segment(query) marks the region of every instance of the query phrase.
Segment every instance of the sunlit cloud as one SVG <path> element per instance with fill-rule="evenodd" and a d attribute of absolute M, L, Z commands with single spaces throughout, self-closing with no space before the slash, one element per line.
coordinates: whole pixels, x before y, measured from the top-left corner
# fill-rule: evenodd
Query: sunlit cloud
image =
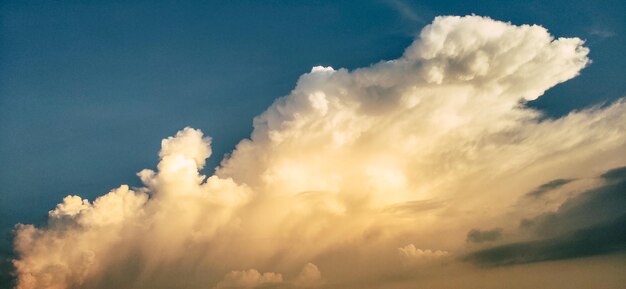
<path fill-rule="evenodd" d="M 544 119 L 541 113 L 524 105 L 555 85 L 575 77 L 590 61 L 582 39 L 552 37 L 544 27 L 533 25 L 518 26 L 478 16 L 438 17 L 425 28 L 400 58 L 353 70 L 318 67 L 301 76 L 292 92 L 274 102 L 266 111 L 254 119 L 252 136 L 241 141 L 210 177 L 200 173 L 211 154 L 211 140 L 200 131 L 189 127 L 162 141 L 157 169 L 138 172 L 144 187 L 133 188 L 123 185 L 91 202 L 78 196 L 68 196 L 50 212 L 47 226 L 18 225 L 15 238 L 17 289 L 52 288 L 314 288 L 390 288 L 404 284 L 445 284 L 447 272 L 462 274 L 482 267 L 556 260 L 614 252 L 608 249 L 625 242 L 623 234 L 604 236 L 602 232 L 624 227 L 625 201 L 623 197 L 624 170 L 609 170 L 626 165 L 626 101 L 620 100 L 605 106 L 572 112 L 558 119 Z M 577 246 L 562 254 L 553 252 L 567 243 Z M 610 211 L 592 209 L 610 201 Z M 601 236 L 586 245 L 588 233 Z M 601 248 L 576 253 L 587 245 Z M 548 195 L 551 202 L 537 202 L 538 198 Z M 544 227 L 561 228 L 547 234 Z"/>

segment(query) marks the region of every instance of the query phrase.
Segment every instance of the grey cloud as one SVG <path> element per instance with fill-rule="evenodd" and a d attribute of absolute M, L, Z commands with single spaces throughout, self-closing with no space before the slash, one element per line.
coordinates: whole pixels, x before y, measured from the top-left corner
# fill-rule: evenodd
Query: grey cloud
<path fill-rule="evenodd" d="M 11 251 L 7 248 L 1 248 L 0 251 L 0 288 L 12 288 L 16 285 L 10 273 L 14 271 L 13 265 L 9 261 L 15 257 Z"/>
<path fill-rule="evenodd" d="M 490 230 L 485 230 L 473 229 L 468 232 L 466 240 L 469 243 L 476 243 L 491 242 L 499 240 L 502 236 L 502 228 L 495 228 Z"/>
<path fill-rule="evenodd" d="M 626 179 L 626 166 L 624 167 L 613 168 L 600 176 L 606 180 L 620 180 Z"/>
<path fill-rule="evenodd" d="M 618 174 L 619 170 L 613 169 L 602 175 L 602 178 L 614 180 L 607 184 L 598 188 L 590 190 L 565 202 L 556 212 L 545 213 L 534 218 L 522 221 L 521 226 L 522 228 L 531 230 L 535 235 L 543 237 L 552 237 L 574 231 L 583 228 L 609 222 L 617 218 L 626 213 L 626 175 L 620 177 Z"/>
<path fill-rule="evenodd" d="M 477 251 L 465 256 L 464 260 L 469 261 L 484 266 L 498 266 L 531 263 L 554 260 L 568 259 L 603 254 L 625 250 L 626 248 L 626 214 L 620 218 L 611 222 L 576 231 L 559 237 L 543 240 L 512 243 Z"/>
<path fill-rule="evenodd" d="M 445 206 L 445 202 L 431 199 L 432 200 L 411 201 L 405 202 L 387 207 L 384 211 L 395 214 L 407 214 L 409 215 L 421 212 L 439 209 Z"/>
<path fill-rule="evenodd" d="M 487 266 L 495 266 L 536 262 L 574 258 L 602 254 L 619 251 L 626 249 L 626 169 L 622 167 L 611 170 L 600 176 L 606 180 L 611 180 L 605 185 L 586 192 L 565 202 L 557 211 L 543 214 L 531 219 L 524 219 L 520 226 L 522 230 L 527 230 L 538 239 L 529 241 L 510 243 L 476 251 L 467 255 L 464 260 Z"/>
<path fill-rule="evenodd" d="M 539 186 L 534 190 L 526 194 L 526 196 L 535 198 L 539 198 L 546 194 L 546 193 L 550 191 L 561 187 L 564 185 L 569 183 L 573 181 L 573 179 L 555 179 Z"/>

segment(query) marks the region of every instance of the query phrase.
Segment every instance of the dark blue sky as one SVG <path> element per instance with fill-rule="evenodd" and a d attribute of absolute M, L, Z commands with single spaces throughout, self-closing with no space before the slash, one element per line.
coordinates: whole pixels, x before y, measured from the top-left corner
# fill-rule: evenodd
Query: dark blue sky
<path fill-rule="evenodd" d="M 464 15 L 473 13 L 519 24 L 541 24 L 557 36 L 577 36 L 587 40 L 593 62 L 579 77 L 549 91 L 546 96 L 531 104 L 555 116 L 596 103 L 613 100 L 626 94 L 625 1 L 601 1 L 591 5 L 586 1 L 380 1 L 221 1 L 196 3 L 108 1 L 97 2 L 75 1 L 1 1 L 0 6 L 0 227 L 6 245 L 11 227 L 17 222 L 38 223 L 66 194 L 77 194 L 92 199 L 123 183 L 139 185 L 135 173 L 141 169 L 155 167 L 161 139 L 186 126 L 198 128 L 214 138 L 214 154 L 208 165 L 212 170 L 240 139 L 249 136 L 253 116 L 259 114 L 276 98 L 288 93 L 300 75 L 316 65 L 353 68 L 400 56 L 415 34 L 436 15 Z"/>

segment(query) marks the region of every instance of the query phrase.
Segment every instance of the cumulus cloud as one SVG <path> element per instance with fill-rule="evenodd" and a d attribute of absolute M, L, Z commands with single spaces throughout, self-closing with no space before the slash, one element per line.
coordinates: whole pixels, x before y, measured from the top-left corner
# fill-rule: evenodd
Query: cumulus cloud
<path fill-rule="evenodd" d="M 405 246 L 398 249 L 400 255 L 409 259 L 431 260 L 443 257 L 449 255 L 449 252 L 440 250 L 432 250 L 428 249 L 424 250 L 416 248 L 414 244 L 410 244 Z"/>
<path fill-rule="evenodd" d="M 216 289 L 227 289 L 225 288 L 238 289 L 267 288 L 315 288 L 323 285 L 323 281 L 321 273 L 317 266 L 312 263 L 307 263 L 297 275 L 290 279 L 284 279 L 282 274 L 278 273 L 270 272 L 261 273 L 255 269 L 242 270 L 238 271 L 232 271 L 224 276 L 223 280 L 216 284 L 213 288 Z"/>
<path fill-rule="evenodd" d="M 317 287 L 323 284 L 322 275 L 320 271 L 316 265 L 312 263 L 307 263 L 302 269 L 296 278 L 294 284 L 299 288 L 306 288 Z"/>
<path fill-rule="evenodd" d="M 18 225 L 15 238 L 17 289 L 50 288 L 216 288 L 268 286 L 325 286 L 329 288 L 369 288 L 398 277 L 421 283 L 417 275 L 398 276 L 404 258 L 432 258 L 464 251 L 467 231 L 487 223 L 496 228 L 516 228 L 519 220 L 555 209 L 539 202 L 520 207 L 517 201 L 528 192 L 554 179 L 585 179 L 626 163 L 626 101 L 620 100 L 606 106 L 577 111 L 558 119 L 542 119 L 541 112 L 525 107 L 525 102 L 540 97 L 546 90 L 577 75 L 590 62 L 581 38 L 553 38 L 545 28 L 535 25 L 518 26 L 478 16 L 438 17 L 425 28 L 400 58 L 353 70 L 316 67 L 300 77 L 292 93 L 279 99 L 253 121 L 253 135 L 241 141 L 211 177 L 199 174 L 211 152 L 209 138 L 189 127 L 162 141 L 157 170 L 142 170 L 138 175 L 145 186 L 135 189 L 122 185 L 92 202 L 70 195 L 51 212 L 46 226 Z M 555 196 L 550 205 L 559 206 L 582 192 Z M 438 248 L 432 251 L 417 248 Z"/>
<path fill-rule="evenodd" d="M 214 288 L 217 289 L 222 288 L 243 289 L 247 289 L 256 288 L 265 285 L 282 283 L 283 281 L 282 275 L 271 272 L 261 274 L 257 270 L 253 269 L 242 271 L 233 271 L 229 273 L 225 276 L 223 281 L 219 282 Z"/>

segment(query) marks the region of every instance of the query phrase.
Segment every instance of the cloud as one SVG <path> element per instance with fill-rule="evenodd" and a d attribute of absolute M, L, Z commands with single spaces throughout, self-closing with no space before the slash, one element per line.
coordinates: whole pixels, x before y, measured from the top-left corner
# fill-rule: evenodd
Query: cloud
<path fill-rule="evenodd" d="M 613 181 L 615 180 L 620 181 L 626 179 L 626 167 L 619 167 L 610 170 L 600 176 L 600 177 L 605 179 L 609 181 Z"/>
<path fill-rule="evenodd" d="M 157 169 L 138 172 L 144 187 L 132 188 L 122 185 L 92 202 L 71 195 L 50 212 L 46 226 L 17 225 L 14 244 L 17 257 L 14 261 L 18 289 L 64 288 L 210 288 L 216 286 L 295 286 L 306 283 L 329 287 L 353 288 L 384 287 L 386 281 L 402 279 L 418 284 L 422 278 L 445 278 L 442 274 L 423 275 L 401 268 L 406 259 L 419 260 L 464 253 L 468 231 L 484 224 L 507 230 L 516 229 L 520 218 L 534 221 L 531 229 L 520 231 L 542 242 L 581 232 L 573 220 L 593 227 L 608 224 L 614 213 L 588 214 L 589 220 L 576 215 L 580 208 L 598 208 L 586 192 L 580 188 L 566 198 L 559 195 L 553 201 L 563 208 L 554 215 L 560 231 L 558 235 L 545 235 L 542 228 L 551 221 L 551 208 L 539 202 L 519 207 L 516 200 L 542 184 L 555 179 L 586 179 L 614 167 L 626 165 L 626 101 L 620 100 L 606 106 L 575 111 L 559 119 L 543 119 L 540 112 L 525 106 L 525 102 L 540 97 L 546 90 L 577 75 L 589 62 L 583 41 L 577 38 L 553 38 L 545 28 L 535 25 L 518 26 L 478 16 L 438 17 L 425 28 L 400 58 L 353 70 L 318 67 L 301 76 L 291 94 L 278 99 L 253 121 L 254 129 L 249 139 L 242 140 L 211 177 L 199 174 L 211 153 L 210 138 L 189 127 L 162 141 Z M 601 188 L 597 193 L 610 199 L 618 196 Z M 324 271 L 323 282 L 315 282 Z M 619 211 L 614 203 L 610 212 Z M 567 215 L 571 222 L 561 221 Z"/>
<path fill-rule="evenodd" d="M 416 12 L 412 7 L 403 1 L 399 0 L 387 0 L 386 3 L 395 10 L 405 19 L 414 24 L 417 23 L 425 23 L 425 22 Z"/>
<path fill-rule="evenodd" d="M 527 196 L 535 198 L 539 198 L 543 196 L 545 194 L 550 191 L 561 187 L 573 181 L 574 180 L 568 179 L 556 179 L 549 182 L 543 184 L 538 187 L 534 190 L 528 193 L 527 192 Z"/>
<path fill-rule="evenodd" d="M 613 37 L 617 34 L 616 33 L 606 29 L 592 29 L 587 32 L 591 35 L 594 36 L 595 36 L 601 39 L 605 39 Z"/>
<path fill-rule="evenodd" d="M 604 185 L 567 200 L 557 211 L 545 213 L 530 219 L 524 219 L 521 225 L 522 230 L 531 230 L 536 240 L 517 242 L 484 249 L 469 254 L 466 259 L 486 266 L 495 266 L 575 258 L 621 251 L 626 250 L 626 176 L 623 167 L 608 171 L 600 176 L 608 182 Z"/>
<path fill-rule="evenodd" d="M 626 242 L 626 215 L 616 220 L 582 229 L 573 232 L 568 234 L 549 239 L 513 243 L 490 248 L 472 253 L 465 257 L 465 259 L 486 266 L 497 266 L 532 263 L 536 262 L 568 259 L 617 252 L 625 250 Z"/>
<path fill-rule="evenodd" d="M 307 263 L 303 268 L 296 278 L 294 284 L 299 288 L 306 288 L 317 287 L 323 284 L 322 277 L 321 273 L 317 266 L 311 263 Z"/>
<path fill-rule="evenodd" d="M 225 276 L 223 281 L 219 282 L 214 288 L 221 288 L 244 289 L 257 288 L 261 286 L 282 283 L 283 281 L 282 275 L 271 272 L 261 274 L 257 270 L 253 269 L 242 271 L 233 271 L 229 273 Z"/>
<path fill-rule="evenodd" d="M 261 273 L 255 269 L 251 269 L 240 271 L 232 271 L 224 276 L 223 280 L 213 287 L 215 289 L 224 289 L 228 288 L 237 289 L 266 288 L 315 288 L 323 285 L 323 281 L 321 273 L 317 266 L 312 263 L 306 263 L 301 270 L 292 280 L 284 280 L 283 275 L 279 273 L 269 272 Z"/>
<path fill-rule="evenodd" d="M 400 263 L 403 268 L 401 269 L 410 270 L 406 272 L 410 272 L 412 270 L 424 270 L 427 268 L 434 268 L 448 263 L 452 254 L 448 251 L 436 249 L 422 249 L 418 248 L 413 244 L 408 244 L 408 245 L 398 248 L 397 253 L 400 258 Z M 399 271 L 400 269 L 394 269 Z"/>
<path fill-rule="evenodd" d="M 603 185 L 567 199 L 556 211 L 544 213 L 529 219 L 524 219 L 521 224 L 522 228 L 530 231 L 539 236 L 552 236 L 573 231 L 580 228 L 596 225 L 600 223 L 611 222 L 619 218 L 626 213 L 626 176 L 619 176 L 619 173 L 622 168 L 617 169 L 613 169 L 601 175 L 601 178 L 606 181 Z"/>
<path fill-rule="evenodd" d="M 491 242 L 499 240 L 502 236 L 502 231 L 504 231 L 500 228 L 496 228 L 489 230 L 485 230 L 473 229 L 468 232 L 467 237 L 466 239 L 468 243 L 476 243 Z"/>
<path fill-rule="evenodd" d="M 410 244 L 400 248 L 398 250 L 401 256 L 413 259 L 434 259 L 449 255 L 449 252 L 444 251 L 440 250 L 435 250 L 433 251 L 429 249 L 424 250 L 416 248 L 414 244 Z"/>

